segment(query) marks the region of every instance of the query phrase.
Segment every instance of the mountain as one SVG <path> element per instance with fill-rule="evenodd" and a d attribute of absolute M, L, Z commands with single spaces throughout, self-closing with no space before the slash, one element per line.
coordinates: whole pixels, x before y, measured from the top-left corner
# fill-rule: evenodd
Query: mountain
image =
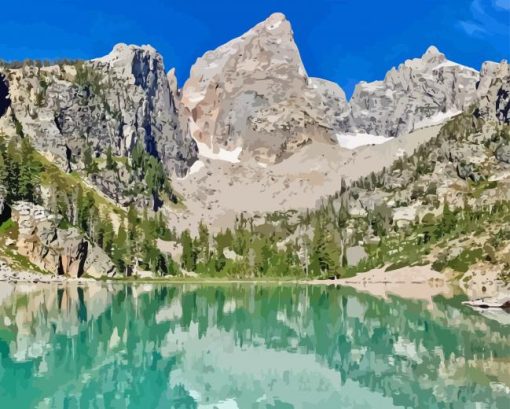
<path fill-rule="evenodd" d="M 207 53 L 196 61 L 182 90 L 182 104 L 188 131 L 199 144 L 201 154 L 215 158 L 226 158 L 234 162 L 238 160 L 241 153 L 245 159 L 251 157 L 262 163 L 274 163 L 294 152 L 300 147 L 314 140 L 332 144 L 336 143 L 333 132 L 336 122 L 345 115 L 347 107 L 345 95 L 338 85 L 322 80 L 308 77 L 293 37 L 291 25 L 284 15 L 276 13 L 241 36 Z"/>
<path fill-rule="evenodd" d="M 161 56 L 150 46 L 129 46 L 119 43 L 108 56 L 89 61 L 70 63 L 64 62 L 49 66 L 25 63 L 20 67 L 7 67 L 2 70 L 3 83 L 7 85 L 9 107 L 0 123 L 0 131 L 6 134 L 17 133 L 28 137 L 36 149 L 67 171 L 80 171 L 90 166 L 90 160 L 97 161 L 101 171 L 92 180 L 104 193 L 125 203 L 129 202 L 125 192 L 133 187 L 131 178 L 123 164 L 125 158 L 131 158 L 137 146 L 148 154 L 158 159 L 168 174 L 184 175 L 197 157 L 196 143 L 180 130 L 176 108 L 175 89 L 171 90 Z M 115 174 L 101 167 L 99 163 L 105 161 L 108 153 L 118 162 L 121 172 Z"/>
<path fill-rule="evenodd" d="M 198 142 L 202 156 L 231 162 L 246 161 L 253 157 L 259 162 L 269 164 L 280 162 L 311 142 L 338 143 L 347 147 L 380 142 L 386 137 L 403 136 L 421 128 L 442 123 L 461 112 L 478 100 L 480 92 L 476 90 L 481 74 L 472 68 L 450 61 L 434 46 L 429 47 L 421 57 L 409 60 L 390 70 L 382 81 L 357 83 L 351 101 L 346 100 L 344 91 L 336 84 L 322 79 L 308 77 L 294 40 L 290 23 L 282 14 L 276 13 L 241 36 L 207 53 L 196 61 L 181 94 L 181 126 Z M 490 76 L 496 73 L 490 70 L 483 75 Z M 355 137 L 360 139 L 356 142 L 350 142 Z"/>
<path fill-rule="evenodd" d="M 57 275 L 102 277 L 111 275 L 200 273 L 208 275 L 340 275 L 387 264 L 437 262 L 440 270 L 452 261 L 436 247 L 441 245 L 465 260 L 463 239 L 478 223 L 507 240 L 505 212 L 508 206 L 510 80 L 508 62 L 485 62 L 480 72 L 450 61 L 433 46 L 424 55 L 391 69 L 382 81 L 358 84 L 349 102 L 337 83 L 307 76 L 287 18 L 278 12 L 239 37 L 198 59 L 181 91 L 173 68 L 166 73 L 162 58 L 153 47 L 118 44 L 109 55 L 89 61 L 62 61 L 52 64 L 30 61 L 0 65 L 0 254 L 17 268 L 49 270 Z M 494 252 L 481 248 L 499 268 L 506 265 L 506 247 L 483 236 Z M 443 231 L 442 223 L 452 224 L 452 213 L 462 219 L 462 230 Z M 400 253 L 400 241 L 405 239 L 406 251 L 424 245 L 413 255 Z M 472 260 L 483 262 L 478 251 Z"/>
<path fill-rule="evenodd" d="M 351 113 L 349 125 L 347 130 L 392 137 L 403 135 L 425 126 L 443 122 L 450 117 L 460 113 L 476 100 L 476 85 L 479 80 L 479 73 L 475 70 L 450 61 L 434 47 L 430 46 L 421 58 L 409 60 L 388 72 L 383 80 L 369 83 L 363 82 L 356 85 L 355 90 L 349 104 Z"/>

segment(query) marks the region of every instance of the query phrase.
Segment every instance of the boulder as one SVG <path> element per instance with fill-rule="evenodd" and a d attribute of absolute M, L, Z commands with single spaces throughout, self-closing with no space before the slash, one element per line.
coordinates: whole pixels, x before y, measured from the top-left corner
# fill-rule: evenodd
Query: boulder
<path fill-rule="evenodd" d="M 360 246 L 352 246 L 354 247 L 350 247 L 346 248 L 346 254 L 347 262 L 349 266 L 354 266 L 360 263 L 360 262 L 368 257 L 368 255 L 365 250 L 364 247 Z"/>
<path fill-rule="evenodd" d="M 484 176 L 479 174 L 477 170 L 476 166 L 471 163 L 467 163 L 461 162 L 457 164 L 457 173 L 459 177 L 465 180 L 470 179 L 474 182 L 477 183 L 482 180 L 484 180 Z"/>
<path fill-rule="evenodd" d="M 495 153 L 496 158 L 501 162 L 506 162 L 504 163 L 510 164 L 510 145 L 502 145 L 497 148 L 497 149 Z"/>

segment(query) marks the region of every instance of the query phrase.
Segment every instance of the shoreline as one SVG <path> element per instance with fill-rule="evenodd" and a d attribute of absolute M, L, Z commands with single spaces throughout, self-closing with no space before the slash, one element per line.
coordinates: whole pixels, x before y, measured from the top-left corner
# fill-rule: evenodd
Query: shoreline
<path fill-rule="evenodd" d="M 453 296 L 461 288 L 447 274 L 438 272 L 433 270 L 430 265 L 406 267 L 386 272 L 385 268 L 376 268 L 365 272 L 359 273 L 352 277 L 327 280 L 312 280 L 310 284 L 315 285 L 321 285 L 328 284 L 333 285 L 348 286 L 360 291 L 367 292 L 375 296 L 387 298 L 391 295 L 395 295 L 404 298 L 410 298 L 431 301 L 433 297 L 438 295 Z"/>
<path fill-rule="evenodd" d="M 207 285 L 250 284 L 273 285 L 313 285 L 350 287 L 385 299 L 392 295 L 407 298 L 430 301 L 437 295 L 452 296 L 459 293 L 469 294 L 465 289 L 461 288 L 460 283 L 454 281 L 453 276 L 435 271 L 428 265 L 422 266 L 406 267 L 388 272 L 382 267 L 359 273 L 352 277 L 332 279 L 326 279 L 298 277 L 262 277 L 258 278 L 188 277 L 160 277 L 152 278 L 144 277 L 94 278 L 84 277 L 76 278 L 26 271 L 15 271 L 4 265 L 0 270 L 0 283 L 41 284 L 53 284 L 64 285 L 69 284 L 86 285 L 92 283 L 142 285 L 152 284 L 157 285 L 179 285 L 184 284 Z M 480 288 L 470 289 L 471 296 L 468 298 L 473 298 L 473 293 L 488 297 L 497 295 L 500 291 L 493 293 L 486 293 Z"/>

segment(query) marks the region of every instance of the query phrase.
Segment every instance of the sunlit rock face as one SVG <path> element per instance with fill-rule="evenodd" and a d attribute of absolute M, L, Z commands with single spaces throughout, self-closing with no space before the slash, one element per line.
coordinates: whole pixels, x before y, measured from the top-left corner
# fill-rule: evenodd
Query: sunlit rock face
<path fill-rule="evenodd" d="M 182 89 L 183 126 L 198 141 L 201 152 L 210 150 L 214 153 L 239 149 L 238 153 L 246 157 L 255 157 L 257 161 L 269 163 L 277 161 L 313 140 L 334 143 L 331 131 L 334 121 L 339 120 L 346 107 L 345 94 L 336 84 L 308 77 L 293 37 L 292 27 L 283 14 L 276 13 L 241 36 L 207 53 L 196 61 L 192 68 L 190 77 Z"/>
<path fill-rule="evenodd" d="M 488 61 L 484 63 L 480 72 L 480 81 L 477 88 L 477 93 L 479 100 L 479 114 L 489 120 L 496 120 L 505 123 L 510 123 L 510 68 L 508 62 L 504 61 L 497 63 Z"/>
<path fill-rule="evenodd" d="M 106 56 L 98 59 L 72 64 L 63 64 L 46 67 L 28 65 L 15 69 L 6 69 L 4 75 L 9 87 L 12 115 L 21 126 L 24 134 L 29 137 L 34 146 L 67 170 L 82 169 L 83 150 L 90 146 L 95 157 L 102 156 L 110 147 L 114 156 L 129 157 L 138 140 L 149 153 L 160 158 L 169 174 L 184 175 L 196 159 L 196 143 L 180 131 L 176 110 L 175 83 L 171 88 L 160 54 L 150 46 L 138 46 L 119 44 Z M 15 129 L 8 129 L 3 128 L 4 133 L 13 133 Z"/>
<path fill-rule="evenodd" d="M 422 57 L 406 61 L 398 66 L 391 69 L 382 81 L 364 82 L 357 84 L 349 104 L 351 112 L 347 130 L 392 137 L 406 134 L 415 129 L 443 122 L 450 117 L 461 112 L 477 99 L 476 86 L 479 79 L 479 73 L 474 69 L 449 61 L 436 47 L 430 46 Z"/>
<path fill-rule="evenodd" d="M 102 249 L 89 242 L 77 228 L 62 229 L 58 227 L 61 217 L 52 214 L 43 207 L 27 202 L 20 201 L 12 204 L 12 219 L 18 225 L 17 251 L 35 265 L 42 269 L 51 273 L 75 278 L 87 275 L 98 278 L 115 275 L 115 265 Z"/>

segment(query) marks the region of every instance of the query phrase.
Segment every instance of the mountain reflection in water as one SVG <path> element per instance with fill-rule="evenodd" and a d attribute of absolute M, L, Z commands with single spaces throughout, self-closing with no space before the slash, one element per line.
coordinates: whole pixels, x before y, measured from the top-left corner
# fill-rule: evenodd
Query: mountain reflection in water
<path fill-rule="evenodd" d="M 378 408 L 510 408 L 510 326 L 461 305 L 461 298 L 435 297 L 433 303 L 392 297 L 382 299 L 347 288 L 295 285 L 280 286 L 257 284 L 221 285 L 124 285 L 95 283 L 84 286 L 0 283 L 0 408 Z"/>

